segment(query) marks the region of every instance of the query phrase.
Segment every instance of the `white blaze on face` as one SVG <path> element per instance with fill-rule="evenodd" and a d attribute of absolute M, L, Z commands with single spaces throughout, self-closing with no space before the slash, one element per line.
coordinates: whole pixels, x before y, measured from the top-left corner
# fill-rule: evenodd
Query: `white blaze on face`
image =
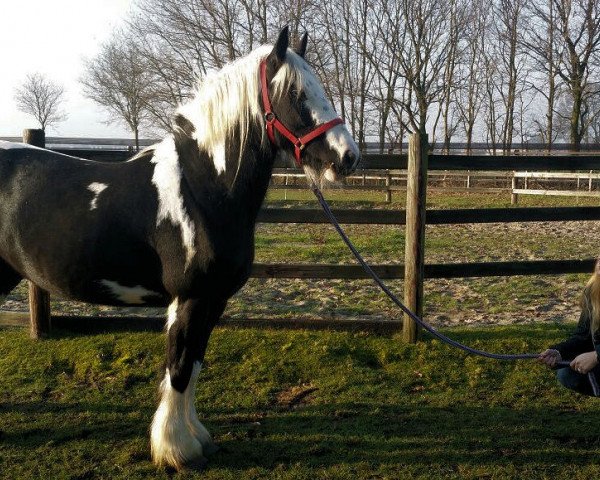
<path fill-rule="evenodd" d="M 292 61 L 296 62 L 301 74 L 303 83 L 302 88 L 306 98 L 305 105 L 310 111 L 312 118 L 316 125 L 323 124 L 338 117 L 337 112 L 327 97 L 321 83 L 305 61 L 296 55 L 292 55 Z M 340 161 L 346 152 L 350 152 L 357 160 L 360 156 L 359 149 L 347 128 L 342 123 L 328 130 L 325 135 L 326 142 L 332 150 L 338 153 Z M 326 179 L 334 181 L 335 177 L 335 172 L 330 168 L 325 173 Z M 333 178 L 326 178 L 332 176 Z"/>
<path fill-rule="evenodd" d="M 100 283 L 106 287 L 116 299 L 124 303 L 134 305 L 142 305 L 146 303 L 144 300 L 145 297 L 153 297 L 160 296 L 159 293 L 148 290 L 140 285 L 133 287 L 128 287 L 121 285 L 117 282 L 106 280 L 101 280 Z"/>
<path fill-rule="evenodd" d="M 90 204 L 90 211 L 96 209 L 97 207 L 97 203 L 99 195 L 108 187 L 108 185 L 101 183 L 93 182 L 95 183 L 92 183 L 87 187 L 89 191 L 90 191 L 95 194 Z"/>
<path fill-rule="evenodd" d="M 152 181 L 158 192 L 158 208 L 156 226 L 160 225 L 162 221 L 168 220 L 175 226 L 180 228 L 183 246 L 186 252 L 186 267 L 190 264 L 196 254 L 195 245 L 195 227 L 185 208 L 184 201 L 181 191 L 182 172 L 175 146 L 173 137 L 169 136 L 156 147 L 152 161 L 155 165 Z"/>

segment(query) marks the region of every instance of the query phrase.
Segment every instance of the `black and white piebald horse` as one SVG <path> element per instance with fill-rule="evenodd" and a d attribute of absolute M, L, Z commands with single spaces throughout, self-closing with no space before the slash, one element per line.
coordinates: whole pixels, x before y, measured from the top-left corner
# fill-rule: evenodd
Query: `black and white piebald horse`
<path fill-rule="evenodd" d="M 247 282 L 253 261 L 255 220 L 265 195 L 276 155 L 284 154 L 296 158 L 312 181 L 331 180 L 353 171 L 359 159 L 358 149 L 305 60 L 306 36 L 295 51 L 288 49 L 288 29 L 282 30 L 275 45 L 262 47 L 203 79 L 192 102 L 180 107 L 174 119 L 174 133 L 127 161 L 119 164 L 93 162 L 19 144 L 0 142 L 0 300 L 24 277 L 54 295 L 99 304 L 168 306 L 166 375 L 160 386 L 161 400 L 151 425 L 151 446 L 154 463 L 179 468 L 200 465 L 215 448 L 210 435 L 197 418 L 194 402 L 194 391 L 209 337 L 229 298 Z"/>

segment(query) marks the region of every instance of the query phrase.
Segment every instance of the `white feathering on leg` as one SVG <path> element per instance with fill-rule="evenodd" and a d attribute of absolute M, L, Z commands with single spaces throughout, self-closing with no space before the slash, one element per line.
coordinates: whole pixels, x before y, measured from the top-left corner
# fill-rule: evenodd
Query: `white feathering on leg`
<path fill-rule="evenodd" d="M 201 460 L 203 452 L 202 446 L 189 428 L 188 400 L 191 382 L 184 393 L 177 392 L 171 385 L 169 372 L 167 371 L 160 387 L 161 393 L 161 400 L 152 422 L 151 431 L 151 444 L 152 456 L 155 463 L 160 466 L 170 465 L 178 469 L 182 468 L 188 463 Z"/>
<path fill-rule="evenodd" d="M 198 419 L 198 417 L 195 405 L 195 396 L 194 394 L 197 382 L 202 366 L 201 362 L 195 362 L 189 384 L 188 389 L 186 389 L 186 407 L 188 424 L 193 434 L 201 443 L 204 446 L 213 444 L 212 438 L 207 430 Z"/>

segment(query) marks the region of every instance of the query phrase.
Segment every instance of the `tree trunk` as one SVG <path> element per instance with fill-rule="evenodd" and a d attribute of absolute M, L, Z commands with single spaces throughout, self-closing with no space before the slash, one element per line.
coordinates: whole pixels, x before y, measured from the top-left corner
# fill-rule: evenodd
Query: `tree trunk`
<path fill-rule="evenodd" d="M 581 145 L 581 140 L 580 123 L 582 103 L 582 92 L 580 83 L 575 83 L 572 88 L 573 104 L 570 125 L 570 139 L 573 151 L 580 151 Z"/>
<path fill-rule="evenodd" d="M 135 145 L 136 152 L 139 152 L 140 148 L 139 147 L 139 131 L 138 127 L 134 127 L 134 131 Z"/>

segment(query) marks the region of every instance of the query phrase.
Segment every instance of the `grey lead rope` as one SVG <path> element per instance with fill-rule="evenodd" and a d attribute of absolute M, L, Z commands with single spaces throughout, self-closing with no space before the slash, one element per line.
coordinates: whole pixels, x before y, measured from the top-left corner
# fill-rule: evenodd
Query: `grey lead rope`
<path fill-rule="evenodd" d="M 313 186 L 312 189 L 326 215 L 344 242 L 348 247 L 365 271 L 391 300 L 406 314 L 422 328 L 441 341 L 456 348 L 460 349 L 468 353 L 491 359 L 504 360 L 536 359 L 540 355 L 527 353 L 521 354 L 501 354 L 488 352 L 476 349 L 460 343 L 442 334 L 420 318 L 407 307 L 395 296 L 381 279 L 366 262 L 345 233 L 341 227 L 323 196 L 321 191 L 317 186 Z M 600 387 L 594 374 L 590 371 L 587 375 L 593 392 L 595 397 L 600 397 Z M 565 361 L 557 362 L 557 366 L 568 367 L 571 362 Z"/>

